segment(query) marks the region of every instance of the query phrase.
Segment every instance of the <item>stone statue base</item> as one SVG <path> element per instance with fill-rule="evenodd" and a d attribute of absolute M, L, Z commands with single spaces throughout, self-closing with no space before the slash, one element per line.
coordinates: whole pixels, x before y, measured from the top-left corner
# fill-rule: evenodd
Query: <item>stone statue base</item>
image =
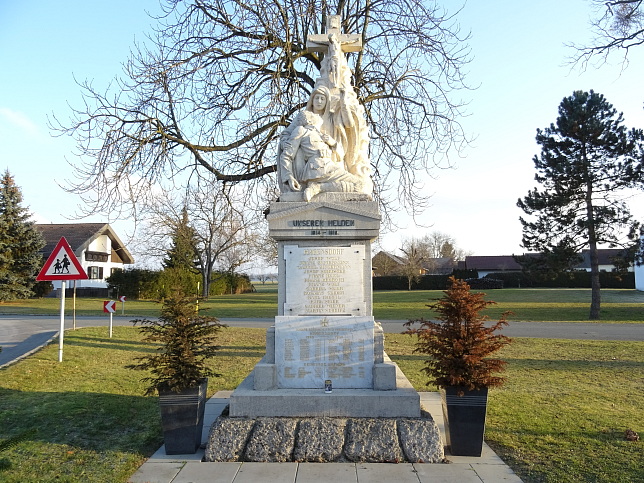
<path fill-rule="evenodd" d="M 424 411 L 419 418 L 332 418 L 326 417 L 304 418 L 261 418 L 257 419 L 235 418 L 222 415 L 213 423 L 203 459 L 207 462 L 233 462 L 237 461 L 258 462 L 317 462 L 321 463 L 360 462 L 385 463 L 444 463 L 444 451 L 438 428 L 430 414 Z"/>
<path fill-rule="evenodd" d="M 314 202 L 276 202 L 271 204 L 268 215 L 269 233 L 278 243 L 278 315 L 273 326 L 267 330 L 265 356 L 230 397 L 230 416 L 247 418 L 266 417 L 407 417 L 416 418 L 420 416 L 420 397 L 400 370 L 384 353 L 384 335 L 381 327 L 372 316 L 372 298 L 371 241 L 378 235 L 380 219 L 377 202 L 371 201 L 346 201 L 353 196 L 367 196 L 348 193 L 321 193 Z"/>

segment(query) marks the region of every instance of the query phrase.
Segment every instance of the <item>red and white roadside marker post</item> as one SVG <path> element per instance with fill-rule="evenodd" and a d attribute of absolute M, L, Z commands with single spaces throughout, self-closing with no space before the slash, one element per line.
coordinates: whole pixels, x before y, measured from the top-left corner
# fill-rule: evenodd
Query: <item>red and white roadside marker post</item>
<path fill-rule="evenodd" d="M 64 317 L 66 281 L 71 280 L 83 280 L 88 279 L 88 277 L 66 239 L 63 236 L 59 241 L 36 278 L 37 281 L 61 281 L 60 314 L 59 349 L 59 362 L 62 362 L 63 357 L 64 329 L 65 331 Z"/>
<path fill-rule="evenodd" d="M 113 314 L 116 310 L 116 302 L 111 300 L 107 300 L 109 301 L 104 301 L 103 306 L 103 310 L 105 313 L 109 313 L 110 320 L 109 321 L 109 337 L 112 338 L 113 330 Z"/>
<path fill-rule="evenodd" d="M 124 305 L 125 307 L 126 296 L 121 296 L 120 295 L 119 300 L 122 304 L 122 315 L 124 315 Z"/>

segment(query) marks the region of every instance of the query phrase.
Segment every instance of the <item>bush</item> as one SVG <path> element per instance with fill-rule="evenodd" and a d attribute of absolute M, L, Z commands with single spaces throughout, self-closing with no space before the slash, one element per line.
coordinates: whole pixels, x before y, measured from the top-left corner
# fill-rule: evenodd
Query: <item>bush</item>
<path fill-rule="evenodd" d="M 411 320 L 405 324 L 408 328 L 407 334 L 419 336 L 414 352 L 428 356 L 422 371 L 430 377 L 430 382 L 442 388 L 457 386 L 472 390 L 501 386 L 505 379 L 494 374 L 503 370 L 506 362 L 501 360 L 487 358 L 510 342 L 508 337 L 493 333 L 507 324 L 506 317 L 510 312 L 503 313 L 500 320 L 490 327 L 483 325 L 488 317 L 480 315 L 481 311 L 496 302 L 484 301 L 484 293 L 472 293 L 468 284 L 464 281 L 450 277 L 450 287 L 444 292 L 444 296 L 428 307 L 438 313 L 437 322 L 424 319 Z M 416 323 L 420 323 L 420 328 L 410 328 Z"/>
<path fill-rule="evenodd" d="M 210 295 L 237 294 L 253 292 L 255 289 L 248 275 L 244 274 L 239 274 L 227 272 L 216 272 L 212 275 L 210 290 Z"/>
<path fill-rule="evenodd" d="M 156 289 L 156 285 L 160 272 L 151 270 L 131 268 L 126 270 L 118 269 L 110 276 L 106 279 L 110 292 L 116 296 L 125 296 L 131 299 L 153 299 L 157 298 Z"/>
<path fill-rule="evenodd" d="M 504 288 L 504 284 L 503 280 L 502 280 L 487 277 L 481 278 L 468 279 L 467 282 L 473 289 L 481 290 L 500 289 Z"/>
<path fill-rule="evenodd" d="M 372 277 L 372 286 L 373 290 L 408 290 L 408 281 L 407 277 L 401 276 L 381 276 L 381 277 Z M 450 276 L 446 275 L 426 275 L 420 277 L 418 281 L 412 283 L 412 290 L 443 290 L 447 288 L 449 284 L 448 280 Z"/>
<path fill-rule="evenodd" d="M 34 292 L 33 298 L 40 298 L 45 297 L 52 292 L 53 288 L 52 282 L 48 281 L 37 281 L 32 288 L 33 294 Z"/>
<path fill-rule="evenodd" d="M 537 272 L 501 272 L 489 274 L 484 277 L 493 279 L 502 280 L 505 288 L 591 288 L 591 272 L 581 271 L 563 272 L 555 275 Z M 635 288 L 634 272 L 623 273 L 613 272 L 600 272 L 600 283 L 602 288 L 631 289 Z"/>
<path fill-rule="evenodd" d="M 138 319 L 131 321 L 135 324 L 141 324 L 141 331 L 145 334 L 144 341 L 161 344 L 154 354 L 136 358 L 140 363 L 125 366 L 132 369 L 150 371 L 152 375 L 143 379 L 148 385 L 145 395 L 151 395 L 157 391 L 172 391 L 179 392 L 188 388 L 198 386 L 204 378 L 221 375 L 216 373 L 206 364 L 207 360 L 215 356 L 219 348 L 216 344 L 218 332 L 224 327 L 215 317 L 197 315 L 194 299 L 177 292 L 165 300 L 159 319 Z"/>
<path fill-rule="evenodd" d="M 107 280 L 110 291 L 115 295 L 124 295 L 131 299 L 147 299 L 158 300 L 168 297 L 177 290 L 184 293 L 197 295 L 197 288 L 202 279 L 200 274 L 179 268 L 169 268 L 159 271 L 140 269 L 116 270 Z M 209 295 L 218 295 L 230 293 L 238 294 L 255 291 L 248 275 L 225 272 L 215 272 L 212 277 Z"/>
<path fill-rule="evenodd" d="M 156 293 L 155 298 L 164 299 L 171 296 L 175 292 L 179 291 L 186 294 L 194 294 L 196 297 L 201 295 L 198 291 L 198 287 L 202 279 L 200 274 L 183 268 L 166 268 L 160 272 L 155 284 L 156 286 Z"/>

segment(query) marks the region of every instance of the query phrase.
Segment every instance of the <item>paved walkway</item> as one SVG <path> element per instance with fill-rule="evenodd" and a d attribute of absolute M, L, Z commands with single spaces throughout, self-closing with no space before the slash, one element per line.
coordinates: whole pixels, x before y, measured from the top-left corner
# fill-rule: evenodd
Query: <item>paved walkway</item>
<path fill-rule="evenodd" d="M 496 483 L 500 482 L 521 483 L 520 478 L 485 444 L 481 458 L 445 455 L 452 464 L 430 464 L 342 463 L 211 463 L 201 462 L 205 451 L 201 450 L 194 455 L 166 456 L 163 446 L 127 481 L 131 483 L 256 483 L 260 482 L 281 483 L 320 483 L 324 482 L 343 483 L 439 483 L 443 482 L 466 483 Z M 227 404 L 230 391 L 219 391 L 207 402 L 202 440 L 207 441 L 209 427 Z M 422 406 L 429 411 L 444 436 L 444 430 L 440 398 L 436 392 L 420 393 Z"/>

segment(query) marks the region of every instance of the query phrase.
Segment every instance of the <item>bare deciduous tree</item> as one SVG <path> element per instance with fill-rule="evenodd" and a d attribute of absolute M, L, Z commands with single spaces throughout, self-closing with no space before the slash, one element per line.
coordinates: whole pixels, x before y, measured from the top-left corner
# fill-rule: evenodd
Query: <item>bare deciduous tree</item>
<path fill-rule="evenodd" d="M 213 274 L 216 270 L 231 273 L 254 258 L 259 251 L 258 244 L 260 230 L 259 225 L 260 219 L 234 199 L 231 193 L 195 186 L 186 191 L 184 196 L 177 198 L 167 194 L 157 195 L 144 211 L 148 221 L 145 237 L 148 254 L 159 258 L 166 255 L 170 238 L 185 221 L 186 213 L 192 235 L 190 239 L 195 255 L 195 264 L 202 277 L 202 295 L 207 298 Z"/>
<path fill-rule="evenodd" d="M 124 75 L 103 91 L 88 81 L 80 83 L 86 103 L 75 109 L 69 122 L 52 118 L 52 129 L 75 137 L 81 161 L 75 167 L 78 181 L 70 183 L 69 190 L 88 196 L 87 211 L 110 211 L 125 207 L 132 209 L 147 198 L 153 185 L 165 182 L 184 184 L 187 174 L 211 177 L 219 183 L 249 183 L 245 193 L 269 193 L 262 186 L 274 186 L 276 140 L 280 131 L 305 104 L 318 75 L 323 54 L 306 50 L 307 35 L 323 32 L 327 15 L 342 15 L 344 31 L 362 34 L 364 50 L 348 54 L 358 98 L 364 106 L 371 133 L 371 160 L 377 194 L 386 217 L 395 200 L 411 212 L 421 208 L 426 195 L 420 188 L 425 173 L 433 168 L 449 150 L 460 149 L 465 141 L 459 118 L 463 104 L 453 92 L 464 87 L 462 66 L 469 61 L 469 49 L 453 17 L 431 0 L 195 0 L 184 2 L 164 0 L 164 10 L 148 42 L 136 47 L 129 61 L 124 66 Z"/>
<path fill-rule="evenodd" d="M 419 243 L 422 249 L 425 253 L 428 259 L 448 258 L 454 261 L 464 260 L 468 253 L 457 247 L 455 239 L 449 235 L 438 231 L 434 231 L 419 239 Z"/>
<path fill-rule="evenodd" d="M 627 63 L 630 49 L 644 44 L 644 15 L 643 0 L 591 0 L 595 13 L 594 18 L 591 22 L 594 38 L 590 45 L 583 45 L 569 44 L 577 52 L 572 56 L 571 61 L 584 67 L 595 57 L 601 62 L 605 62 L 611 53 L 621 52 L 625 63 Z"/>
<path fill-rule="evenodd" d="M 408 282 L 408 290 L 412 290 L 412 284 L 418 282 L 423 272 L 423 264 L 426 260 L 426 254 L 419 241 L 413 238 L 405 239 L 400 250 L 403 253 L 405 262 L 401 268 L 402 275 L 406 277 Z"/>

